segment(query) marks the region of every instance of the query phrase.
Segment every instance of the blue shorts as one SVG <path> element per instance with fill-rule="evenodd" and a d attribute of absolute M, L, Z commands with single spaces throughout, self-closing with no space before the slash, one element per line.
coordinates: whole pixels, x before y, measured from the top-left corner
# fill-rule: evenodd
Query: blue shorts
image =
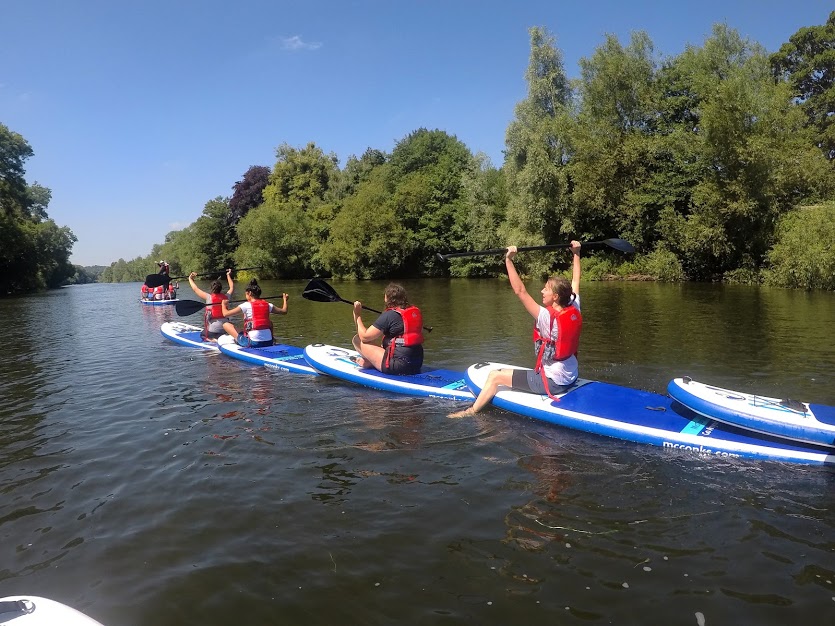
<path fill-rule="evenodd" d="M 274 345 L 273 339 L 266 341 L 251 341 L 248 337 L 241 333 L 237 336 L 236 341 L 237 344 L 242 347 L 253 348 L 257 348 L 268 347 Z"/>

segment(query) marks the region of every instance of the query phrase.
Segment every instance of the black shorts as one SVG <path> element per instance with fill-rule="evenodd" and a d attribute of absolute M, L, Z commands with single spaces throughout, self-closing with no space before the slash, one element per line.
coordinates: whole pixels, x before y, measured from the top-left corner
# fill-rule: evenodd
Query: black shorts
<path fill-rule="evenodd" d="M 546 395 L 546 391 L 544 386 L 542 373 L 537 373 L 533 370 L 525 369 L 514 369 L 512 372 L 512 387 L 514 390 L 541 395 Z M 566 392 L 574 383 L 567 385 L 558 385 L 551 379 L 545 377 L 548 382 L 549 391 L 551 395 L 558 395 Z"/>

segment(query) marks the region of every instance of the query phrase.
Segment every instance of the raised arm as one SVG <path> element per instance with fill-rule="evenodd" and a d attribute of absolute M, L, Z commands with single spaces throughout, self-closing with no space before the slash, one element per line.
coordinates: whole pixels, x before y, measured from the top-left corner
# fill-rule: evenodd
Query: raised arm
<path fill-rule="evenodd" d="M 226 274 L 229 287 L 228 291 L 226 292 L 228 296 L 232 296 L 234 289 L 234 283 L 231 275 L 232 273 L 232 269 L 227 269 Z"/>
<path fill-rule="evenodd" d="M 286 292 L 282 294 L 283 302 L 283 306 L 280 308 L 274 305 L 271 312 L 273 314 L 287 314 L 288 310 L 288 300 L 289 296 Z"/>
<path fill-rule="evenodd" d="M 571 241 L 571 249 L 573 254 L 572 287 L 573 293 L 579 296 L 580 288 L 581 265 L 580 260 L 580 255 L 581 243 L 578 241 Z"/>
<path fill-rule="evenodd" d="M 191 272 L 188 278 L 190 286 L 198 297 L 205 301 L 208 299 L 209 295 L 198 287 L 195 282 L 193 278 L 197 276 L 197 272 Z"/>
<path fill-rule="evenodd" d="M 513 258 L 517 253 L 517 246 L 511 246 L 507 248 L 507 252 L 505 257 L 507 273 L 509 278 L 511 287 L 527 311 L 535 318 L 539 315 L 540 304 L 535 301 L 527 292 L 522 281 L 517 272 L 513 263 Z"/>

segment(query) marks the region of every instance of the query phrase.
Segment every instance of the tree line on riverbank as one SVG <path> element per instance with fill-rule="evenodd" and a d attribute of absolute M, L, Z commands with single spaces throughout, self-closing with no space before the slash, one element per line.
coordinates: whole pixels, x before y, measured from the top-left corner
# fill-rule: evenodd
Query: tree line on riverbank
<path fill-rule="evenodd" d="M 361 157 L 350 156 L 341 170 L 337 156 L 311 143 L 301 148 L 280 144 L 273 167 L 252 166 L 233 187 L 233 196 L 209 199 L 197 220 L 183 230 L 173 231 L 145 257 L 118 261 L 102 271 L 99 281 L 141 281 L 164 258 L 177 276 L 210 268 L 260 266 L 262 277 L 301 278 L 316 275 L 366 279 L 412 276 L 494 276 L 503 266 L 489 257 L 442 263 L 436 253 L 500 247 L 622 237 L 639 249 L 631 260 L 601 253 L 583 260 L 587 277 L 638 276 L 661 280 L 719 280 L 809 288 L 835 289 L 835 285 L 835 159 L 835 59 L 835 11 L 823 25 L 800 29 L 774 55 L 725 25 L 716 25 L 702 46 L 689 46 L 677 56 L 661 57 L 645 32 L 633 33 L 627 45 L 609 35 L 590 57 L 581 59 L 579 78 L 569 79 L 554 39 L 544 28 L 531 28 L 526 97 L 518 103 L 506 133 L 504 162 L 497 167 L 445 131 L 420 128 L 398 141 L 390 153 L 370 147 Z M 532 253 L 519 260 L 521 269 L 533 277 L 554 271 L 555 256 Z"/>

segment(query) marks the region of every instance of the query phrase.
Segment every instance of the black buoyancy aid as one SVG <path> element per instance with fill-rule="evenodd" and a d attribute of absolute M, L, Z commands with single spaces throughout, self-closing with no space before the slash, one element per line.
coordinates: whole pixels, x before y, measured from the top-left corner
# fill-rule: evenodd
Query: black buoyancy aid
<path fill-rule="evenodd" d="M 424 341 L 422 325 L 422 315 L 418 307 L 411 305 L 405 308 L 393 307 L 387 310 L 394 310 L 401 316 L 404 327 L 403 333 L 391 339 L 388 344 L 386 355 L 386 364 L 388 365 L 395 351 L 396 345 L 405 346 L 412 346 L 421 345 Z"/>
<path fill-rule="evenodd" d="M 251 301 L 252 309 L 252 317 L 244 322 L 244 335 L 253 330 L 261 330 L 270 328 L 270 303 L 264 300 L 259 299 Z"/>
<path fill-rule="evenodd" d="M 552 307 L 548 307 L 550 318 L 550 339 L 543 338 L 538 331 L 536 323 L 534 325 L 533 338 L 537 359 L 535 368 L 538 372 L 542 364 L 543 358 L 556 361 L 561 361 L 577 354 L 579 345 L 579 339 L 582 326 L 582 317 L 580 311 L 572 304 L 558 311 Z M 553 339 L 555 321 L 557 326 L 557 338 Z"/>

